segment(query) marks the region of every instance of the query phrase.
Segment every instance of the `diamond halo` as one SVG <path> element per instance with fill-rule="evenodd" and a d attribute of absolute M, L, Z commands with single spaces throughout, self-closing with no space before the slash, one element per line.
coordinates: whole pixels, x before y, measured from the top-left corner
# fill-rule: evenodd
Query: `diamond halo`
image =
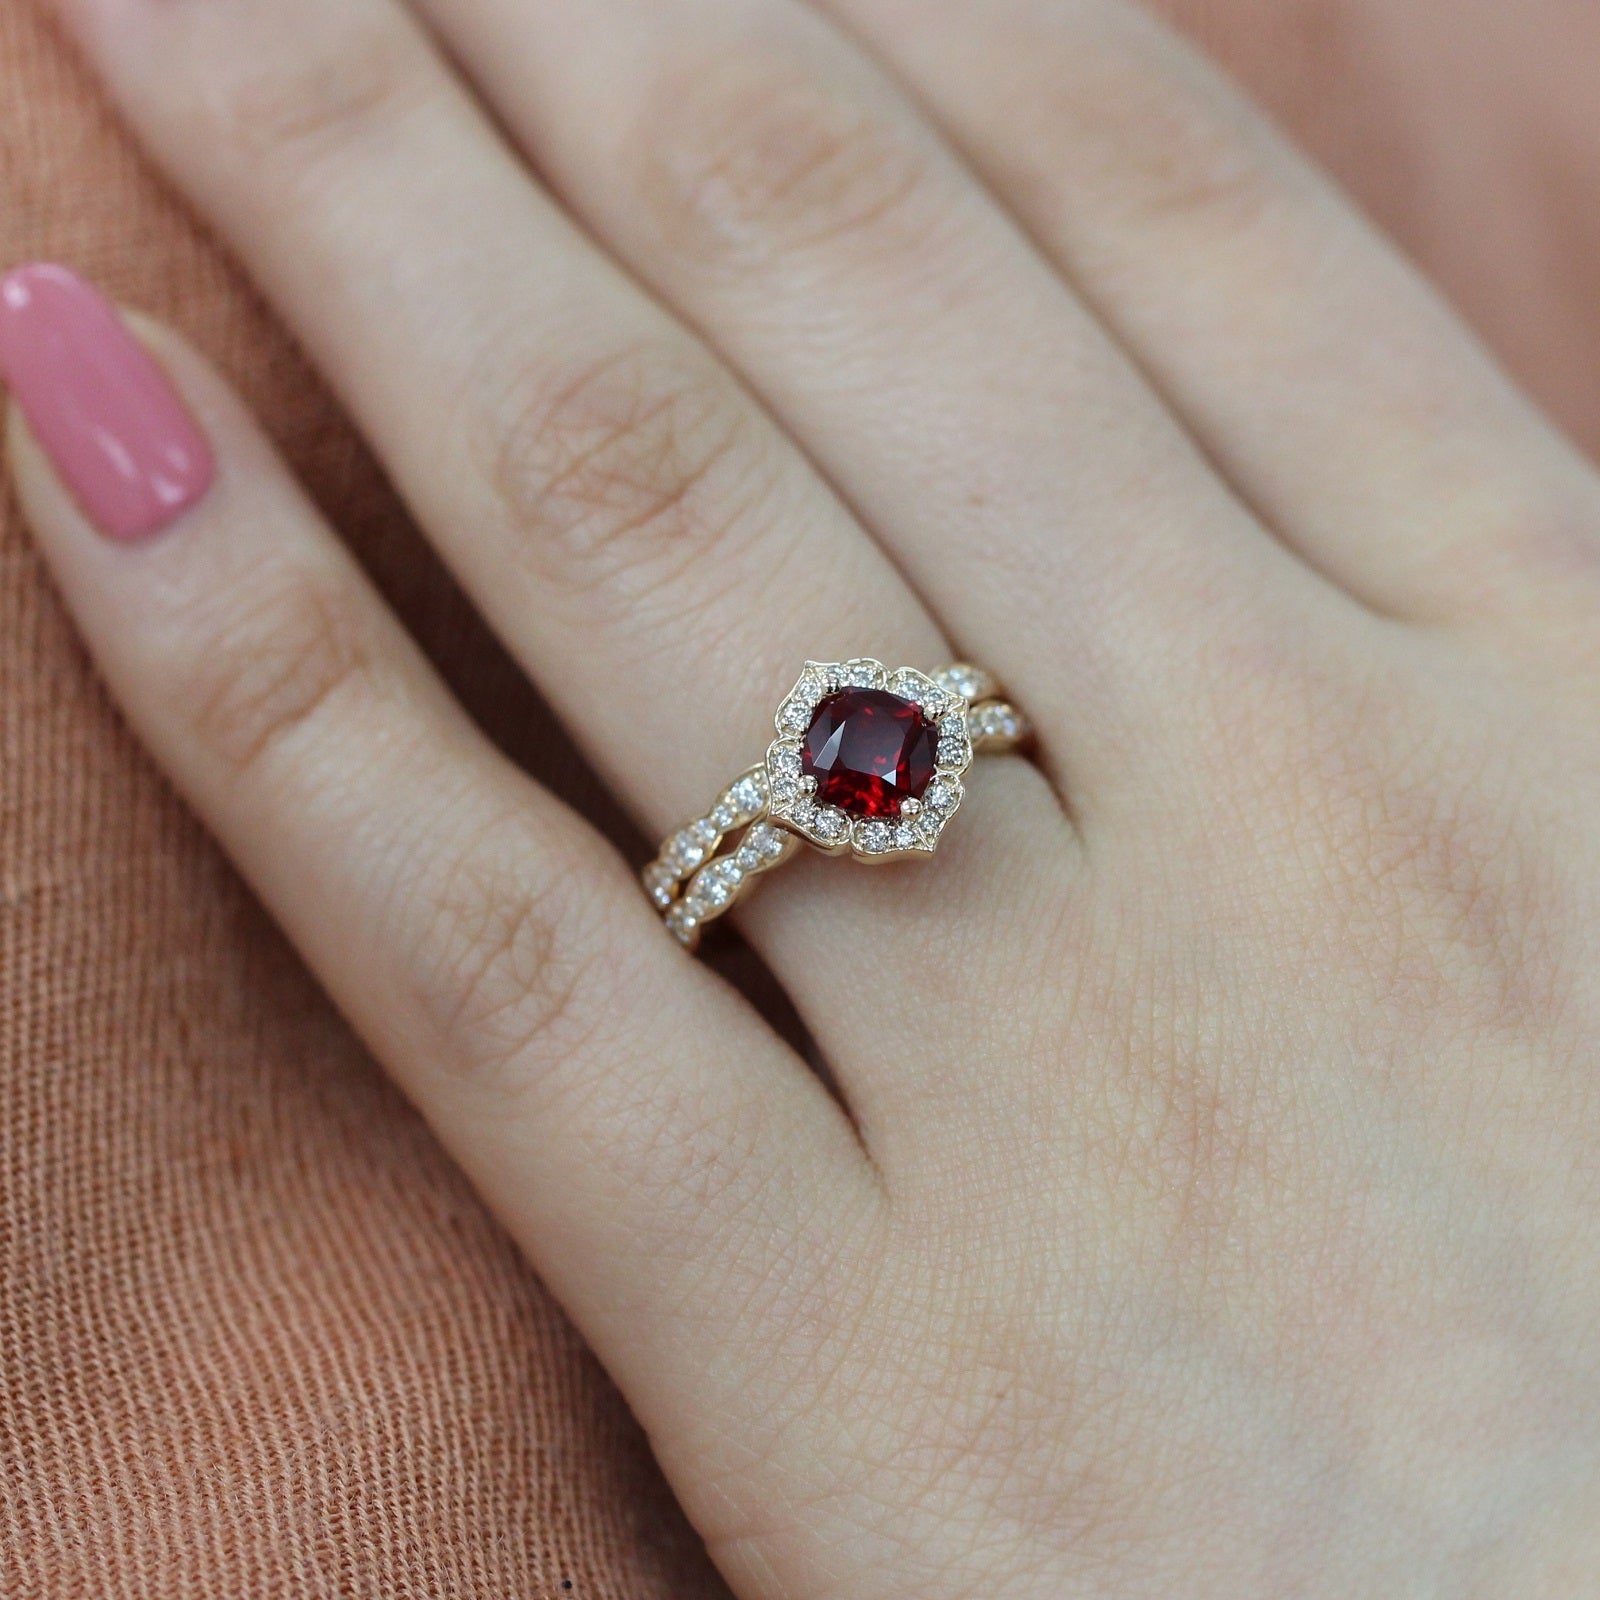
<path fill-rule="evenodd" d="M 964 796 L 963 780 L 975 756 L 968 727 L 969 703 L 958 690 L 970 680 L 974 669 L 954 669 L 963 679 L 949 683 L 911 668 L 890 668 L 874 658 L 860 658 L 844 662 L 809 662 L 775 714 L 776 738 L 768 749 L 765 768 L 770 795 L 768 818 L 774 823 L 798 834 L 821 852 L 874 864 L 932 856 Z M 916 708 L 921 718 L 938 730 L 935 770 L 921 795 L 900 800 L 897 814 L 885 816 L 852 815 L 841 806 L 822 803 L 815 796 L 815 781 L 804 776 L 806 739 L 824 702 L 846 690 L 878 691 Z"/>

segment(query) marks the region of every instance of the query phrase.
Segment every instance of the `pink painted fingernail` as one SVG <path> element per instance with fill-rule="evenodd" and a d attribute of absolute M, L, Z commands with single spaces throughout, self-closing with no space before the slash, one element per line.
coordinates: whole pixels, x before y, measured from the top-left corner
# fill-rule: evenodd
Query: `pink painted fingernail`
<path fill-rule="evenodd" d="M 108 302 L 68 269 L 52 265 L 31 265 L 0 278 L 0 373 L 58 474 L 87 517 L 108 539 L 135 542 L 164 530 L 205 495 L 215 476 L 214 453 L 169 378 Z"/>

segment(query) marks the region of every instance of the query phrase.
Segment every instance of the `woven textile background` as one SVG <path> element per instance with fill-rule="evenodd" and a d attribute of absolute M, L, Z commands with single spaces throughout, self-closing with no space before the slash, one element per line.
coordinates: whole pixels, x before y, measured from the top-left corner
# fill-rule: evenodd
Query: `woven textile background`
<path fill-rule="evenodd" d="M 623 1404 L 548 1297 L 118 724 L 7 505 L 0 507 L 0 1593 L 8 1600 L 182 1600 L 202 1596 L 654 1600 L 725 1595 Z M 1600 116 L 1584 79 L 1600 48 L 1593 0 L 1173 0 L 1183 19 L 1236 67 L 1399 230 L 1579 434 L 1600 439 Z M 508 750 L 571 789 L 586 782 L 538 706 L 441 575 L 319 386 L 239 276 L 122 138 L 47 22 L 42 0 L 0 0 L 0 267 L 37 256 L 70 260 L 123 299 L 178 324 L 233 375 L 469 706 Z"/>

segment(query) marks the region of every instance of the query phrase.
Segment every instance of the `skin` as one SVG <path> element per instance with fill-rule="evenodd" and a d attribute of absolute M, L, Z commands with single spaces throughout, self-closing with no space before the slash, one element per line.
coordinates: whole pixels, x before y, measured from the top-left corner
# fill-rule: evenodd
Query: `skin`
<path fill-rule="evenodd" d="M 13 415 L 19 490 L 68 601 L 130 718 L 493 1205 L 621 1385 L 719 1566 L 744 1600 L 1588 1595 L 1600 1550 L 1600 961 L 1600 482 L 1380 238 L 1216 76 L 1149 18 L 1108 0 L 211 0 L 70 0 L 63 13 L 143 141 L 232 242 L 335 383 L 446 558 L 643 826 L 666 832 L 753 760 L 801 660 L 866 653 L 928 667 L 962 655 L 994 667 L 1041 727 L 1038 759 L 986 762 L 936 864 L 875 874 L 809 857 L 763 890 L 739 921 L 810 1027 L 839 1099 L 741 996 L 671 944 L 612 846 L 495 754 L 456 708 L 225 386 L 169 334 L 145 330 L 217 447 L 219 483 L 173 531 L 135 551 L 96 538 Z"/>

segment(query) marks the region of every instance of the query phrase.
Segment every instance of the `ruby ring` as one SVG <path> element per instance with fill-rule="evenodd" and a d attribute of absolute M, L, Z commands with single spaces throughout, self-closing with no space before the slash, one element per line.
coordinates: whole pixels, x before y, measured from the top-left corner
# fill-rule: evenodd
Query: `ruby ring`
<path fill-rule="evenodd" d="M 976 753 L 1016 749 L 1031 736 L 1026 717 L 1005 699 L 995 679 L 981 669 L 961 663 L 930 674 L 861 658 L 841 663 L 809 662 L 775 715 L 776 735 L 763 764 L 745 773 L 724 791 L 709 812 L 672 835 L 642 876 L 645 889 L 673 934 L 692 950 L 706 925 L 727 913 L 755 881 L 806 847 L 872 864 L 932 856 L 965 797 L 963 781 Z"/>

